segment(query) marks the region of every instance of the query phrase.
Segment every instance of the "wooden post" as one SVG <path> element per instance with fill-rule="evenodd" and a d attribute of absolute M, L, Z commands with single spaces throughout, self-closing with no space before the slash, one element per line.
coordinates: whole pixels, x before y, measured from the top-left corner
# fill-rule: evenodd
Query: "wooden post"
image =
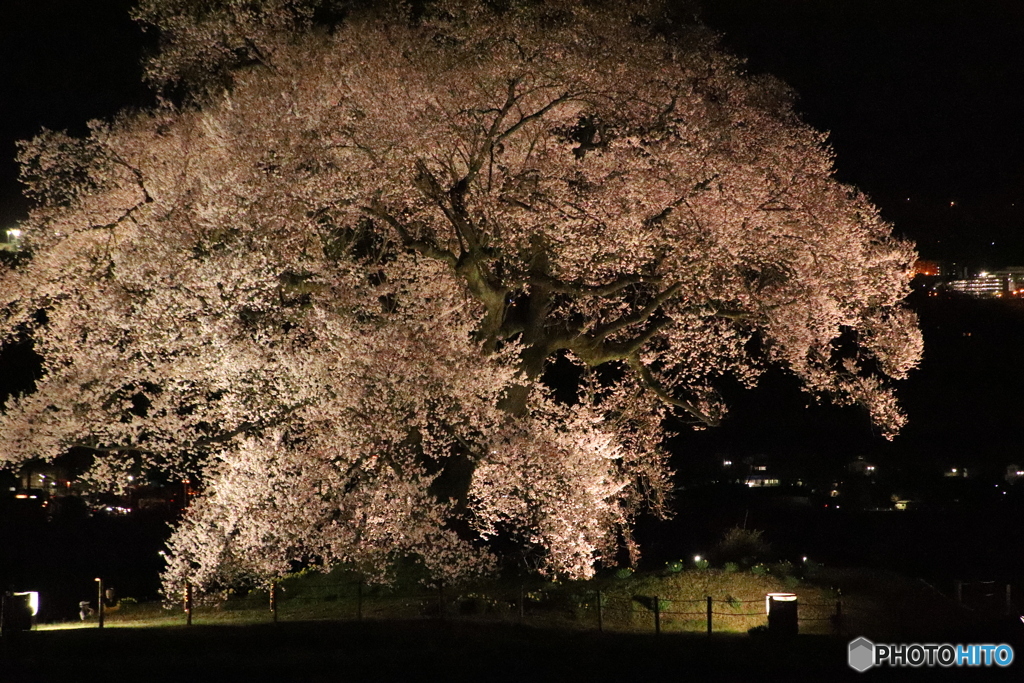
<path fill-rule="evenodd" d="M 597 610 L 598 628 L 599 632 L 603 632 L 603 614 L 602 597 L 602 593 L 599 589 L 597 592 Z"/>
<path fill-rule="evenodd" d="M 707 634 L 709 637 L 712 633 L 712 596 L 706 596 L 706 628 Z"/>
<path fill-rule="evenodd" d="M 271 585 L 270 596 L 270 609 L 272 613 L 273 624 L 278 622 L 278 581 L 273 581 Z"/>
<path fill-rule="evenodd" d="M 655 634 L 660 635 L 661 630 L 660 607 L 660 600 L 658 596 L 654 596 L 654 605 L 655 627 Z"/>
<path fill-rule="evenodd" d="M 364 579 L 360 578 L 357 584 L 357 620 L 362 620 L 363 616 L 363 580 Z"/>
<path fill-rule="evenodd" d="M 193 588 L 191 582 L 186 582 L 185 599 L 186 625 L 191 627 L 192 623 L 193 595 Z"/>
<path fill-rule="evenodd" d="M 105 618 L 104 595 L 103 581 L 102 578 L 96 578 L 98 589 L 97 605 L 98 623 L 99 628 L 104 628 Z"/>

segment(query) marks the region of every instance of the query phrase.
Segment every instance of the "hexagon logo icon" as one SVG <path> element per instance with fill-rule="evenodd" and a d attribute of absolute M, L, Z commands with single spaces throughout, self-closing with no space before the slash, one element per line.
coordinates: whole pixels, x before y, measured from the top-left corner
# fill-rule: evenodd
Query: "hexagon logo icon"
<path fill-rule="evenodd" d="M 872 667 L 874 663 L 874 643 L 863 637 L 859 637 L 849 643 L 848 650 L 848 663 L 850 667 L 859 672 L 863 672 Z"/>

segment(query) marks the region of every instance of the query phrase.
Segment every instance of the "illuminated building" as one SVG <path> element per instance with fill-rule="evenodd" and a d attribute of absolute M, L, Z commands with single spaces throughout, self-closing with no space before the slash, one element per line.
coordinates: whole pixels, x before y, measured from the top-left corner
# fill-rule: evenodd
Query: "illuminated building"
<path fill-rule="evenodd" d="M 994 271 L 983 271 L 971 278 L 959 280 L 951 280 L 945 284 L 948 290 L 978 297 L 993 297 L 1024 296 L 1024 268 L 1017 267 Z"/>

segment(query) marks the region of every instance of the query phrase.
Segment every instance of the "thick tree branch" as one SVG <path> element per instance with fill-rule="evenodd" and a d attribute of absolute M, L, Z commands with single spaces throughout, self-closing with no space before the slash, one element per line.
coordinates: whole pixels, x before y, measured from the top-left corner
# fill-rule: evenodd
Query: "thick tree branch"
<path fill-rule="evenodd" d="M 417 160 L 415 165 L 417 170 L 415 185 L 423 195 L 437 205 L 454 228 L 462 249 L 466 251 L 472 251 L 478 249 L 480 245 L 478 234 L 467 214 L 464 201 L 466 192 L 468 188 L 465 178 L 454 185 L 451 189 L 446 191 L 437 179 L 422 160 Z"/>
<path fill-rule="evenodd" d="M 642 283 L 657 283 L 661 281 L 660 276 L 626 275 L 610 283 L 602 285 L 588 285 L 579 281 L 571 282 L 560 280 L 544 273 L 531 272 L 526 280 L 531 284 L 544 286 L 554 292 L 583 296 L 611 296 L 634 284 Z"/>
<path fill-rule="evenodd" d="M 554 337 L 550 343 L 553 350 L 566 349 L 570 350 L 592 368 L 602 364 L 617 360 L 624 360 L 637 353 L 662 329 L 673 321 L 667 317 L 649 323 L 642 333 L 630 339 L 616 342 L 609 342 L 584 335 Z"/>
<path fill-rule="evenodd" d="M 605 339 L 611 334 L 631 326 L 645 321 L 661 306 L 679 291 L 681 284 L 675 283 L 654 297 L 647 305 L 631 314 L 623 316 L 616 320 L 597 326 L 591 336 L 598 341 Z"/>

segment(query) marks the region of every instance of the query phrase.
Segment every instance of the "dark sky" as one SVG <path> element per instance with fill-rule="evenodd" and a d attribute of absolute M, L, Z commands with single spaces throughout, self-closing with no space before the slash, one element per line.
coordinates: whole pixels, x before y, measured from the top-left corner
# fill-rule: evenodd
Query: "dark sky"
<path fill-rule="evenodd" d="M 866 190 L 896 225 L 896 232 L 915 238 L 924 257 L 971 261 L 977 268 L 1024 264 L 1024 69 L 1024 2 L 1012 0 L 706 0 L 703 20 L 723 33 L 726 46 L 749 59 L 750 70 L 771 72 L 787 81 L 799 94 L 799 108 L 810 123 L 829 132 L 838 156 L 839 177 Z"/>
<path fill-rule="evenodd" d="M 923 256 L 969 262 L 977 269 L 1024 264 L 1024 136 L 1021 131 L 1024 95 L 1024 2 L 1015 0 L 704 0 L 701 17 L 721 33 L 728 48 L 749 59 L 750 70 L 775 73 L 799 93 L 799 109 L 810 123 L 829 132 L 838 156 L 839 177 L 868 191 L 900 233 L 917 241 Z M 0 4 L 0 225 L 7 225 L 25 214 L 16 179 L 14 140 L 31 136 L 42 126 L 80 131 L 89 118 L 110 116 L 123 106 L 145 104 L 150 96 L 138 80 L 144 37 L 126 15 L 131 0 L 3 0 Z"/>
<path fill-rule="evenodd" d="M 122 108 L 149 102 L 150 95 L 141 83 L 142 34 L 128 16 L 132 0 L 0 0 L 0 226 L 7 226 L 25 215 L 26 205 L 21 199 L 15 162 L 15 140 L 33 137 L 41 127 L 84 133 L 86 121 L 95 118 L 108 118 Z"/>

